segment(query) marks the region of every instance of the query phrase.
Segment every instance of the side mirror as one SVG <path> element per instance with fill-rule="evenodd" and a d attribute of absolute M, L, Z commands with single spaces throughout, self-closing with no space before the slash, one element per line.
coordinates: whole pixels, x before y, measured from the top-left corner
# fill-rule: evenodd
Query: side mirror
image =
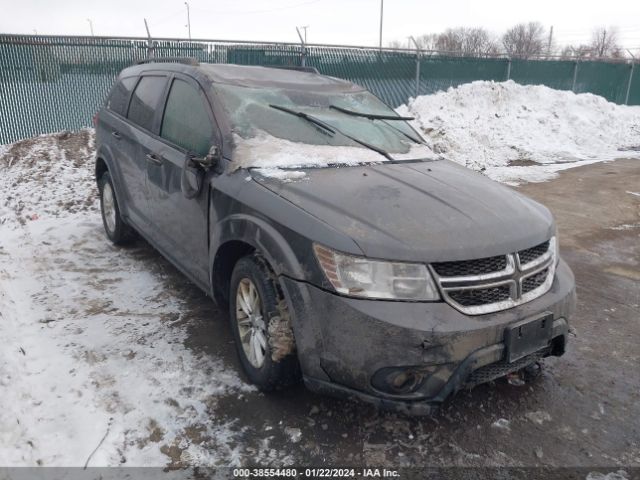
<path fill-rule="evenodd" d="M 214 144 L 210 149 L 208 154 L 203 157 L 199 157 L 195 156 L 191 158 L 192 162 L 204 169 L 208 169 L 214 167 L 218 162 L 220 153 L 218 147 Z"/>

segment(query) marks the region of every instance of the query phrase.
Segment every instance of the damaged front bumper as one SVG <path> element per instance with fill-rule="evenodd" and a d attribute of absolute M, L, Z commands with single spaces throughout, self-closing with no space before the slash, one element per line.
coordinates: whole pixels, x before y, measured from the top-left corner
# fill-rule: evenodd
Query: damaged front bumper
<path fill-rule="evenodd" d="M 303 282 L 281 277 L 280 282 L 291 307 L 292 321 L 300 363 L 307 387 L 318 392 L 360 399 L 383 408 L 415 415 L 429 414 L 439 404 L 459 389 L 490 380 L 519 369 L 545 356 L 563 354 L 568 334 L 568 320 L 575 306 L 574 278 L 568 266 L 560 261 L 552 287 L 546 294 L 523 305 L 491 314 L 472 316 L 462 314 L 444 302 L 404 302 L 355 299 L 340 296 Z M 551 342 L 517 360 L 507 361 L 505 331 L 524 319 L 535 318 L 543 314 L 550 322 Z"/>

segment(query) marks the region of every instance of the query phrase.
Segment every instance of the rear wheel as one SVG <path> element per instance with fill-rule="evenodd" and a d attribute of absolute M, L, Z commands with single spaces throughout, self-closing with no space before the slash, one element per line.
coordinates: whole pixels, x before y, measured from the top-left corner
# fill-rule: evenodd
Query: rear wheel
<path fill-rule="evenodd" d="M 230 316 L 231 326 L 241 364 L 250 381 L 264 391 L 269 391 L 286 387 L 295 383 L 299 378 L 299 367 L 295 351 L 295 344 L 289 318 L 288 309 L 273 279 L 272 273 L 262 258 L 254 254 L 238 260 L 232 275 L 230 294 Z"/>
<path fill-rule="evenodd" d="M 115 244 L 123 244 L 130 240 L 133 236 L 133 231 L 122 219 L 109 171 L 103 173 L 98 183 L 99 190 L 101 211 L 104 228 L 108 238 Z"/>

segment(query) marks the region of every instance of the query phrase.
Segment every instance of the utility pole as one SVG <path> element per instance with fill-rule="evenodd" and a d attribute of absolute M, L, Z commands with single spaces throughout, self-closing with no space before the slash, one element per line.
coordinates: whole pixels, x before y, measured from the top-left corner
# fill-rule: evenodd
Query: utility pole
<path fill-rule="evenodd" d="M 553 37 L 553 26 L 551 26 L 550 29 L 548 41 L 547 52 L 547 53 L 548 58 L 551 54 L 552 43 Z"/>
<path fill-rule="evenodd" d="M 184 4 L 186 5 L 187 11 L 187 18 L 188 24 L 187 22 L 188 31 L 188 36 L 190 41 L 192 39 L 191 34 L 190 15 L 190 11 L 188 2 L 185 1 Z"/>
<path fill-rule="evenodd" d="M 307 41 L 307 30 L 309 27 L 309 25 L 305 25 L 307 26 L 301 26 L 300 28 L 304 30 L 304 42 L 306 45 Z"/>
<path fill-rule="evenodd" d="M 94 33 L 92 21 L 91 19 L 87 18 L 87 21 L 89 24 L 91 35 L 92 36 L 94 36 Z"/>
<path fill-rule="evenodd" d="M 380 52 L 382 49 L 382 41 L 383 21 L 383 12 L 384 0 L 380 0 L 380 17 L 379 38 L 379 46 Z"/>

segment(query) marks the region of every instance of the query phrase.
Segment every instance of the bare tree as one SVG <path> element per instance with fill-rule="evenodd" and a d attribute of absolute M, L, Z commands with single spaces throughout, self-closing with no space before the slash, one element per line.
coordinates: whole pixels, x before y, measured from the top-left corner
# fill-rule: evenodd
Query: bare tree
<path fill-rule="evenodd" d="M 480 55 L 495 54 L 499 53 L 499 45 L 497 40 L 486 30 L 482 28 L 469 28 L 466 33 L 465 40 L 463 47 L 463 51 L 474 55 Z"/>
<path fill-rule="evenodd" d="M 612 27 L 613 28 L 598 27 L 592 33 L 592 37 L 590 46 L 591 52 L 591 56 L 598 58 L 609 57 L 621 58 L 623 55 L 622 49 L 618 43 L 618 36 L 616 28 Z"/>
<path fill-rule="evenodd" d="M 415 40 L 419 48 L 423 50 L 437 50 L 447 54 L 471 56 L 480 56 L 499 53 L 498 41 L 486 30 L 482 28 L 475 28 L 459 27 L 450 29 L 438 34 L 424 34 L 416 37 Z M 406 44 L 398 40 L 394 40 L 387 43 L 390 48 L 414 48 L 413 42 Z"/>
<path fill-rule="evenodd" d="M 545 50 L 547 43 L 545 29 L 539 22 L 531 22 L 516 25 L 508 30 L 502 37 L 503 46 L 507 54 L 513 57 L 524 58 L 528 58 L 533 56 L 542 54 Z"/>
<path fill-rule="evenodd" d="M 622 48 L 618 43 L 618 38 L 616 28 L 611 28 L 600 27 L 593 30 L 590 44 L 582 44 L 575 46 L 571 45 L 565 46 L 561 53 L 562 57 L 567 59 L 574 58 L 584 59 L 603 58 L 624 58 L 624 53 Z"/>
<path fill-rule="evenodd" d="M 434 45 L 435 49 L 454 54 L 458 54 L 470 56 L 479 56 L 496 53 L 499 49 L 496 41 L 488 31 L 479 27 L 473 28 L 459 27 L 452 29 L 448 29 L 434 38 Z"/>
<path fill-rule="evenodd" d="M 438 34 L 424 34 L 419 36 L 415 39 L 420 49 L 425 50 L 435 50 L 438 37 Z"/>

